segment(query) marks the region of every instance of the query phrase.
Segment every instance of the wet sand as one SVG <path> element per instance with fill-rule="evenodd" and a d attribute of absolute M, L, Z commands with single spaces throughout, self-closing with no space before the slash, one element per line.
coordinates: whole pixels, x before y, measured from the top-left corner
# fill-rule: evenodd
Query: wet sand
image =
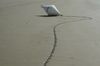
<path fill-rule="evenodd" d="M 61 24 L 55 28 L 56 40 L 56 45 L 53 55 L 49 61 L 46 66 L 98 66 L 100 65 L 99 60 L 100 62 L 100 18 L 99 20 L 100 14 L 99 16 L 100 9 L 100 5 L 99 0 L 51 0 L 53 1 L 47 0 L 4 0 L 0 1 L 0 66 L 44 66 L 44 64 L 49 56 L 52 50 L 52 48 L 54 48 L 55 37 L 53 29 L 57 24 Z M 45 15 L 45 13 L 40 6 L 42 5 L 40 4 L 55 4 L 60 11 L 64 16 L 54 17 L 41 17 L 41 15 Z M 91 18 L 93 19 L 88 19 Z"/>

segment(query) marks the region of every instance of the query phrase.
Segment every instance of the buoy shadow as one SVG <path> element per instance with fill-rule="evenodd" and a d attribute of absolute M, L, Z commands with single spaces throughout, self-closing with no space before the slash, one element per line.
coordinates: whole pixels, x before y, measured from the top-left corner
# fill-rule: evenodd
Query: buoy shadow
<path fill-rule="evenodd" d="M 35 15 L 38 17 L 58 17 L 58 15 Z"/>

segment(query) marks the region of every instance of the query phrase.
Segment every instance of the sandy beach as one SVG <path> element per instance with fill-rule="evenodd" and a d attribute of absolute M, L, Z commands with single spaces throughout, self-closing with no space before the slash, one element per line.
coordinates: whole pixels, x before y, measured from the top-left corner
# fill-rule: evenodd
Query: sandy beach
<path fill-rule="evenodd" d="M 100 17 L 99 19 L 100 15 L 99 13 L 100 11 L 100 1 L 98 0 L 1 0 L 0 3 L 0 66 L 96 66 L 100 66 Z M 42 4 L 52 4 L 56 5 L 56 6 L 63 16 L 53 17 L 43 17 L 43 15 L 47 15 L 41 7 Z M 47 58 L 48 59 L 49 58 L 51 53 L 52 53 L 52 55 L 46 64 Z M 56 46 L 53 45 L 57 44 L 56 45 Z"/>

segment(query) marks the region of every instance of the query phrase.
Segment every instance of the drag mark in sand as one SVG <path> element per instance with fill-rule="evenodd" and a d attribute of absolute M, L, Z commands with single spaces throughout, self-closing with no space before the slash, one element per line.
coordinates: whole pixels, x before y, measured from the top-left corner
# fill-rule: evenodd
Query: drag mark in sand
<path fill-rule="evenodd" d="M 57 31 L 56 30 L 58 26 L 60 26 L 66 23 L 73 22 L 75 22 L 85 20 L 91 20 L 92 18 L 91 17 L 81 16 L 60 16 L 63 17 L 67 17 L 76 18 L 80 18 L 78 20 L 68 21 L 56 24 L 57 25 L 54 25 L 53 29 L 54 41 L 53 47 L 48 57 L 44 63 L 43 66 L 47 66 L 47 65 L 50 61 L 52 58 L 54 53 L 57 46 L 57 41 L 58 43 L 57 38 L 57 33 L 56 35 Z"/>

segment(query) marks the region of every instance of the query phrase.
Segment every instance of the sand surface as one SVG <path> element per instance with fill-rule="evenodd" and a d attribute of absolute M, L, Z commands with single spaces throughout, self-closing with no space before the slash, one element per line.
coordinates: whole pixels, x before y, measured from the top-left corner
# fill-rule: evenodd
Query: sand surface
<path fill-rule="evenodd" d="M 100 1 L 98 0 L 0 0 L 0 66 L 44 66 L 44 64 L 49 56 L 52 50 L 53 47 L 54 49 L 55 40 L 56 40 L 56 45 L 53 55 L 49 61 L 46 66 L 100 66 Z M 43 4 L 54 4 L 64 16 L 54 17 L 43 17 L 40 15 L 44 15 L 46 14 L 42 8 L 40 6 Z M 53 31 L 56 25 L 55 32 Z M 56 34 L 56 39 L 55 38 L 55 35 L 53 35 Z"/>

